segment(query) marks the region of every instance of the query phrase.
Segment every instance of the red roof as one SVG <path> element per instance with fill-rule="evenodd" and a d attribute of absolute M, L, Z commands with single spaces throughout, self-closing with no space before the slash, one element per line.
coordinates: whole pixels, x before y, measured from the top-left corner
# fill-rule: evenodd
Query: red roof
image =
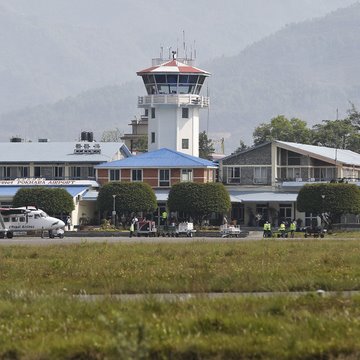
<path fill-rule="evenodd" d="M 180 62 L 174 59 L 159 65 L 151 67 L 137 72 L 137 75 L 141 75 L 151 73 L 194 73 L 199 74 L 210 75 L 210 73 L 200 69 Z"/>

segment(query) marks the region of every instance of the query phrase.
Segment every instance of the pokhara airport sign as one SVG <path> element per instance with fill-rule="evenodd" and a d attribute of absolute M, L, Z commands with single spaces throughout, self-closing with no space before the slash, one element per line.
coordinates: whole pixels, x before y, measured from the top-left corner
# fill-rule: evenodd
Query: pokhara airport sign
<path fill-rule="evenodd" d="M 8 185 L 39 186 L 48 186 L 52 185 L 52 186 L 56 185 L 63 186 L 76 185 L 80 185 L 84 184 L 84 181 L 74 180 L 47 180 L 44 178 L 17 178 L 13 180 L 0 180 L 0 186 L 3 185 L 10 186 Z"/>

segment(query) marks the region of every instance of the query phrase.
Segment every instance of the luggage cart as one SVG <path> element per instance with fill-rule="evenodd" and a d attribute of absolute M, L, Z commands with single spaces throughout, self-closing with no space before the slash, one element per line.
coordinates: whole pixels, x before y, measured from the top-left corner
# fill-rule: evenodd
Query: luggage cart
<path fill-rule="evenodd" d="M 196 232 L 196 231 L 193 227 L 193 223 L 185 222 L 181 222 L 183 223 L 179 223 L 176 229 L 176 236 L 182 236 L 193 237 Z"/>
<path fill-rule="evenodd" d="M 136 234 L 137 236 L 154 237 L 157 235 L 157 229 L 155 225 L 155 221 L 143 220 L 145 221 L 138 221 L 137 223 Z"/>
<path fill-rule="evenodd" d="M 240 237 L 240 233 L 241 233 L 239 225 L 231 225 L 225 224 L 220 226 L 220 231 L 221 235 L 223 238 L 228 237 Z"/>

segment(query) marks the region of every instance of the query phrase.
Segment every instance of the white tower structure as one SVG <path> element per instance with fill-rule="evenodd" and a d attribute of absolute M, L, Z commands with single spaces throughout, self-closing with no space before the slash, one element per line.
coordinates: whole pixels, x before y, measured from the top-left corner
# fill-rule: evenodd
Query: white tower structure
<path fill-rule="evenodd" d="M 138 72 L 137 75 L 142 77 L 147 92 L 147 96 L 140 96 L 138 99 L 138 108 L 145 108 L 145 113 L 148 117 L 148 147 L 149 151 L 156 150 L 162 148 L 167 148 L 194 156 L 199 156 L 199 110 L 209 106 L 209 97 L 199 96 L 206 77 L 210 76 L 210 73 L 193 66 L 193 60 L 189 59 L 181 59 L 181 61 L 176 59 L 176 52 L 173 52 L 173 58 L 164 62 L 164 59 L 153 59 L 153 66 Z"/>

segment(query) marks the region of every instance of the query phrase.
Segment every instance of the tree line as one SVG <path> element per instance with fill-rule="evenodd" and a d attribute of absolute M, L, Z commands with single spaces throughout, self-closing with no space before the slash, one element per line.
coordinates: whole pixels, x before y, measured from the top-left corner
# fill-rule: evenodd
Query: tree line
<path fill-rule="evenodd" d="M 344 119 L 328 120 L 324 120 L 319 124 L 317 124 L 310 128 L 306 121 L 296 118 L 287 119 L 284 115 L 279 115 L 271 119 L 270 123 L 263 123 L 256 127 L 253 133 L 253 142 L 255 146 L 267 142 L 275 140 L 285 141 L 313 145 L 352 150 L 356 152 L 360 152 L 360 114 L 353 103 L 347 111 L 347 115 Z M 236 152 L 249 148 L 241 140 L 240 145 Z"/>

